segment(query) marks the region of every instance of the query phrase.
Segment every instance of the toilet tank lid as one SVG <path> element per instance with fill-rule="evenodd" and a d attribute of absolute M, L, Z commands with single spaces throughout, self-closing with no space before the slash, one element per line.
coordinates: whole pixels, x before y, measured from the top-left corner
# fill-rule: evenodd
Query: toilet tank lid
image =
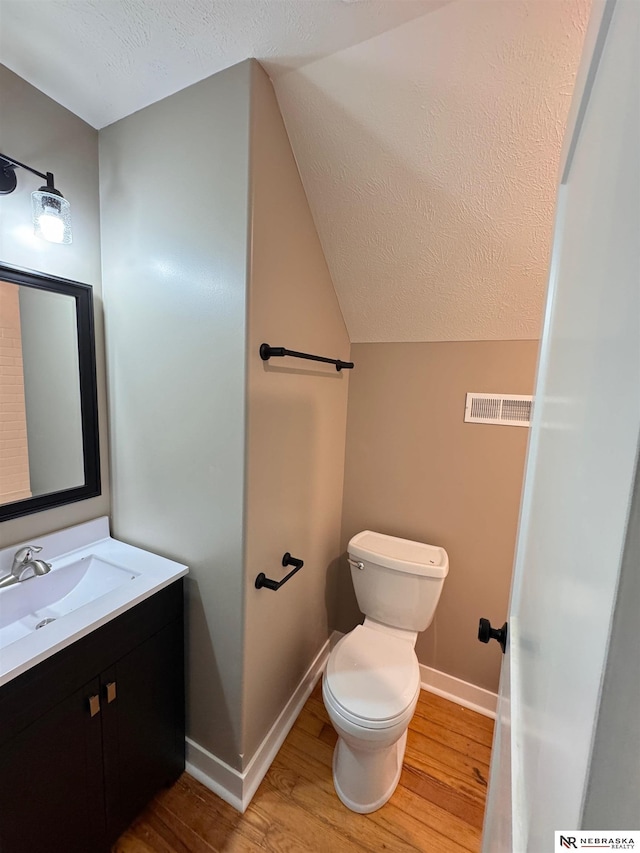
<path fill-rule="evenodd" d="M 448 575 L 449 564 L 447 552 L 443 548 L 366 530 L 353 537 L 349 542 L 348 551 L 352 558 L 367 561 L 393 570 L 435 578 L 444 578 Z"/>

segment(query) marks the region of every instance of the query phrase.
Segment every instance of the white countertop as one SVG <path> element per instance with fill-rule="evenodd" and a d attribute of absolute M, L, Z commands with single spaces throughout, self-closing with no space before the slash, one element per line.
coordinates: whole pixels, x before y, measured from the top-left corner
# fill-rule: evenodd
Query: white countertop
<path fill-rule="evenodd" d="M 67 613 L 39 630 L 34 630 L 4 645 L 0 644 L 0 685 L 4 684 L 123 613 L 188 573 L 186 566 L 136 547 L 125 544 L 110 537 L 108 519 L 104 517 L 99 519 L 0 550 L 0 577 L 10 570 L 14 553 L 24 544 L 41 545 L 43 550 L 37 556 L 53 565 L 49 575 L 30 579 L 0 590 L 0 624 L 3 624 L 3 596 L 20 594 L 31 584 L 41 583 L 58 571 L 89 557 L 96 557 L 103 562 L 130 572 L 124 583 Z M 9 612 L 8 599 L 5 597 L 5 618 Z"/>

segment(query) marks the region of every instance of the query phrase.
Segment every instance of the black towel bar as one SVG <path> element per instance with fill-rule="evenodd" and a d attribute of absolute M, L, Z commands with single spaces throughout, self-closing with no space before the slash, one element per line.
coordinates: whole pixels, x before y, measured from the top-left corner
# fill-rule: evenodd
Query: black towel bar
<path fill-rule="evenodd" d="M 337 359 L 333 359 L 301 352 L 289 350 L 283 347 L 273 347 L 266 343 L 262 343 L 259 352 L 262 360 L 266 361 L 273 357 L 283 357 L 287 356 L 327 363 L 335 365 L 338 372 L 343 369 L 351 369 L 355 366 L 353 362 L 347 362 Z"/>
<path fill-rule="evenodd" d="M 287 551 L 282 558 L 282 566 L 294 566 L 294 569 L 281 580 L 277 581 L 266 577 L 264 573 L 258 574 L 255 581 L 255 587 L 259 589 L 264 587 L 274 591 L 276 591 L 304 566 L 304 561 L 291 556 Z"/>

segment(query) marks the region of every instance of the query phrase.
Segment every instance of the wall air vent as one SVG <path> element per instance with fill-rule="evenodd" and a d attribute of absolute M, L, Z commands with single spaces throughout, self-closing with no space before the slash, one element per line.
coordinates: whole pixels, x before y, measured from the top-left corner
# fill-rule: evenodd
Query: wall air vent
<path fill-rule="evenodd" d="M 489 394 L 477 393 L 467 393 L 464 422 L 519 426 L 526 427 L 530 425 L 533 400 L 533 396 L 519 395 Z"/>

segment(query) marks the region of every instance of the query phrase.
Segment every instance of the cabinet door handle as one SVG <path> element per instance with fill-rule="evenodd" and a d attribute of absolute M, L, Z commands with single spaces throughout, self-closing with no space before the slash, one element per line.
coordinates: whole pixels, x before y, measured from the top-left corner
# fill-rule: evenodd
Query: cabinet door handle
<path fill-rule="evenodd" d="M 115 681 L 106 684 L 105 688 L 107 703 L 111 703 L 115 700 L 117 696 L 116 683 Z"/>
<path fill-rule="evenodd" d="M 89 706 L 90 716 L 93 717 L 100 712 L 100 699 L 98 693 L 88 697 L 88 702 Z"/>

